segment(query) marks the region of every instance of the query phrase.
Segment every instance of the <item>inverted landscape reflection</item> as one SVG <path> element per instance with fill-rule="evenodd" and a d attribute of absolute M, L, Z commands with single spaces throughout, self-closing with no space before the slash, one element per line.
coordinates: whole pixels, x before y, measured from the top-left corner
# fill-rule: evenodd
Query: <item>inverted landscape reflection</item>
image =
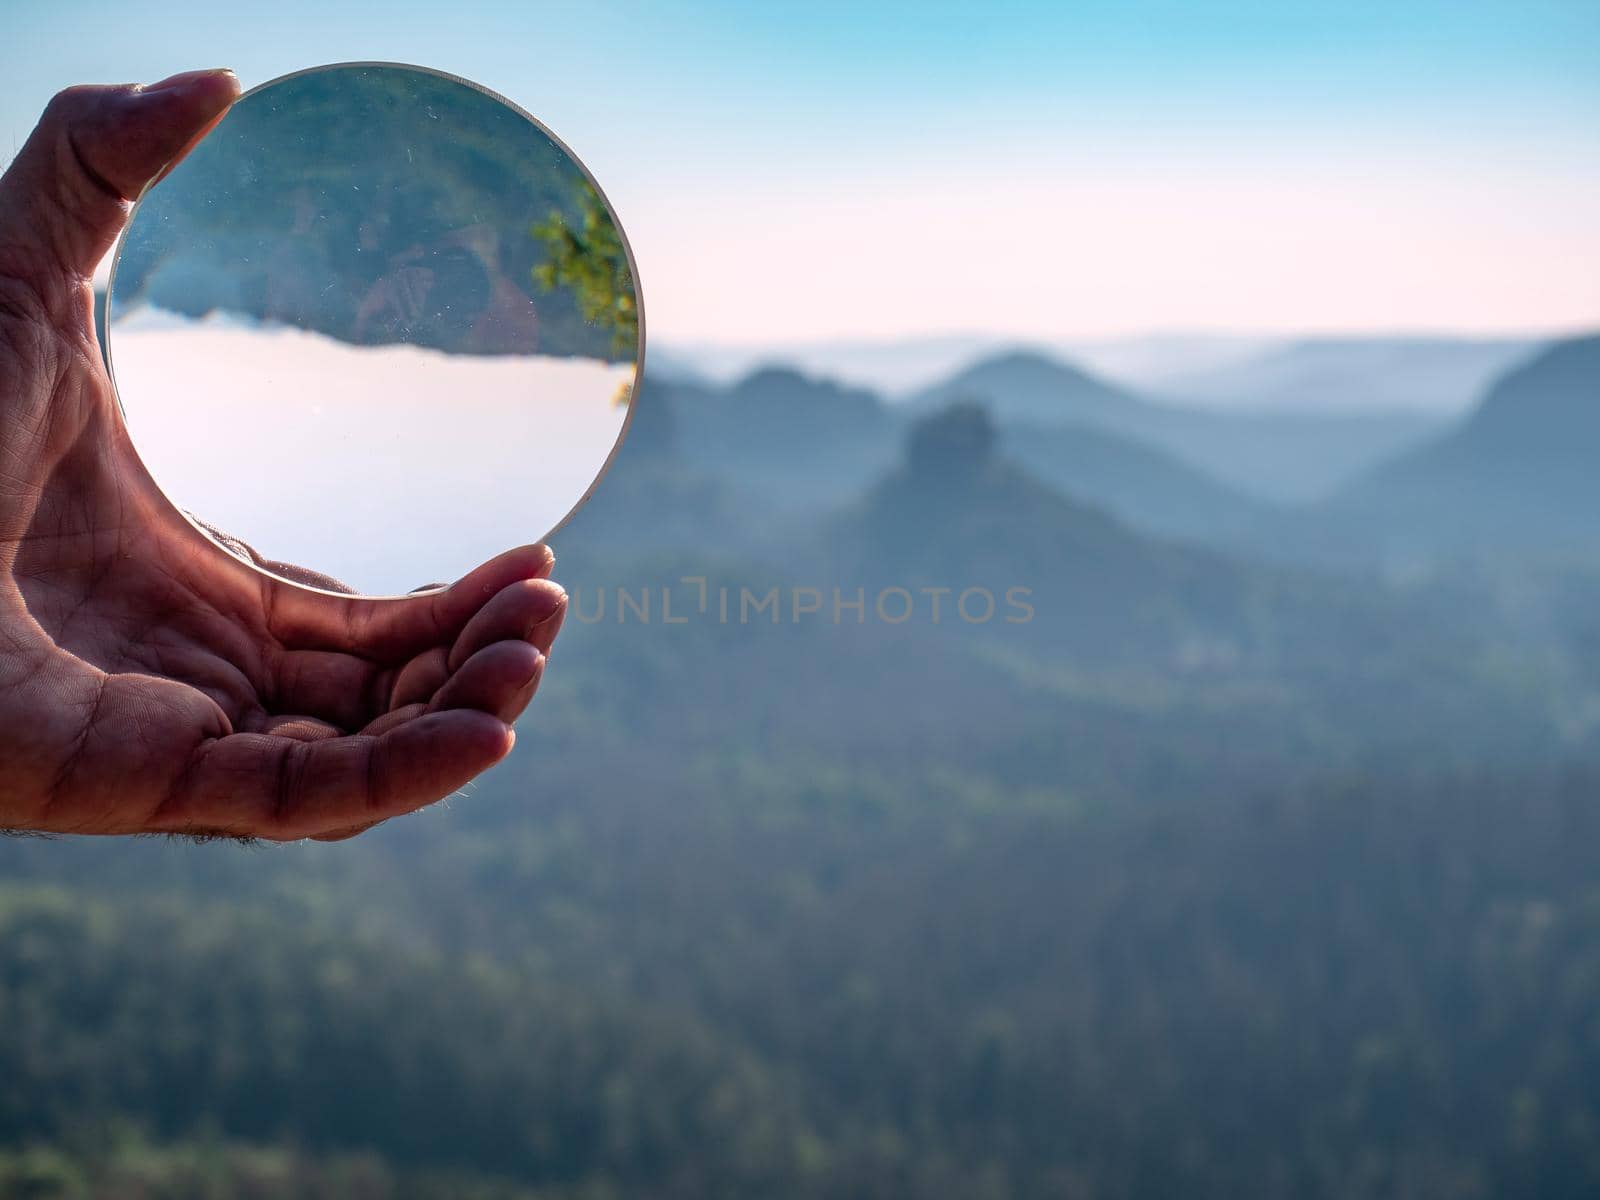
<path fill-rule="evenodd" d="M 175 170 L 142 199 L 118 253 L 108 308 L 110 357 L 130 435 L 157 482 L 180 507 L 276 560 L 300 563 L 372 594 L 392 594 L 455 576 L 502 549 L 546 536 L 575 508 L 600 474 L 626 425 L 639 348 L 637 296 L 627 250 L 605 201 L 569 153 L 540 127 L 495 97 L 447 76 L 396 66 L 346 66 L 288 77 L 248 94 Z"/>

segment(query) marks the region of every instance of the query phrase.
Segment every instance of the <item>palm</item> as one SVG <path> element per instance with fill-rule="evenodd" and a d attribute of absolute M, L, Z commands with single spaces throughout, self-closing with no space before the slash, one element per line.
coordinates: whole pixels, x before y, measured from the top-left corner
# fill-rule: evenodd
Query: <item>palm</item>
<path fill-rule="evenodd" d="M 82 145 L 67 145 L 81 172 L 55 212 L 39 213 L 35 172 L 53 169 L 34 144 L 52 133 L 49 115 L 5 179 L 0 208 L 9 236 L 0 238 L 0 746 L 9 767 L 0 789 L 0 824 L 36 829 L 95 832 L 177 831 L 275 837 L 340 836 L 437 799 L 504 755 L 512 740 L 507 725 L 530 700 L 565 605 L 560 589 L 543 581 L 552 560 L 542 546 L 513 550 L 446 590 L 401 601 L 376 601 L 312 591 L 255 571 L 205 538 L 159 493 L 127 441 L 95 344 L 86 272 L 61 267 L 104 248 L 124 207 L 115 149 L 106 166 L 87 165 Z M 168 112 L 169 138 L 193 135 L 182 114 Z M 327 587 L 321 577 L 278 565 L 277 574 Z M 136 116 L 152 129 L 152 96 Z M 207 96 L 189 98 L 204 120 Z M 65 107 L 107 101 L 64 99 Z"/>

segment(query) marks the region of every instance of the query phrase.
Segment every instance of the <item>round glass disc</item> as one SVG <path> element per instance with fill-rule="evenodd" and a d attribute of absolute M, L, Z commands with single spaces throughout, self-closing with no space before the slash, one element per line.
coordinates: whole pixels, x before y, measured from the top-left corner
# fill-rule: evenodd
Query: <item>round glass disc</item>
<path fill-rule="evenodd" d="M 142 195 L 118 247 L 107 300 L 107 351 L 123 415 L 141 459 L 166 494 L 201 527 L 246 543 L 265 559 L 311 568 L 368 595 L 393 595 L 452 579 L 501 551 L 551 534 L 593 489 L 628 425 L 641 361 L 642 319 L 631 252 L 609 205 L 585 169 L 553 135 L 511 103 L 470 83 L 428 69 L 388 64 L 344 64 L 288 75 L 247 92 L 175 168 Z"/>

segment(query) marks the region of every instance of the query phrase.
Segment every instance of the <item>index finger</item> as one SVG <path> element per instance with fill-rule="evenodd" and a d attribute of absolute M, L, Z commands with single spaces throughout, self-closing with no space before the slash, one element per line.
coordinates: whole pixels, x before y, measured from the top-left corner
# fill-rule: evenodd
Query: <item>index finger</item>
<path fill-rule="evenodd" d="M 272 577 L 262 576 L 269 633 L 285 648 L 336 650 L 384 662 L 407 657 L 435 645 L 449 645 L 481 607 L 507 587 L 522 581 L 548 578 L 555 560 L 547 545 L 537 544 L 514 549 L 487 561 L 444 590 L 395 598 L 348 596 L 314 590 Z"/>

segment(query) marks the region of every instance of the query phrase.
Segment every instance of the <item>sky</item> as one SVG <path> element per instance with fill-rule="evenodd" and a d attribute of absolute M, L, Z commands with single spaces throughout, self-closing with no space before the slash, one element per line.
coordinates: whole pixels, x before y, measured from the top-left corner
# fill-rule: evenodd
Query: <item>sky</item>
<path fill-rule="evenodd" d="M 955 4 L 767 3 L 337 3 L 285 0 L 253 5 L 5 0 L 9 35 L 0 73 L 0 157 L 10 158 L 52 92 L 74 82 L 149 80 L 192 67 L 233 66 L 247 87 L 312 64 L 352 60 L 412 61 L 470 77 L 519 102 L 575 149 L 608 194 L 635 251 L 652 343 L 751 346 L 960 334 L 1057 341 L 1151 333 L 1385 333 L 1544 334 L 1600 326 L 1600 6 L 1595 0 L 1422 0 L 1302 4 L 1220 0 Z"/>

